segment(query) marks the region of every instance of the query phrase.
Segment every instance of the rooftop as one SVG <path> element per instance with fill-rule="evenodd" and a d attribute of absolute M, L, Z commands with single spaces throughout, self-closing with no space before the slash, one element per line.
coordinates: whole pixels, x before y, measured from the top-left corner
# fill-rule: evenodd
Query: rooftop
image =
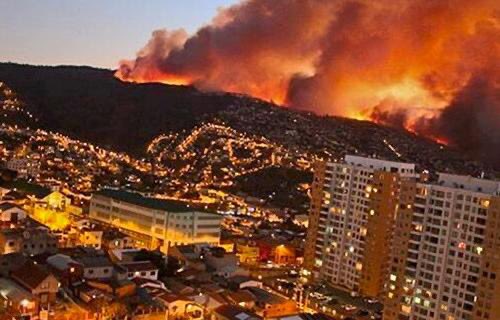
<path fill-rule="evenodd" d="M 23 288 L 18 285 L 13 281 L 9 279 L 4 278 L 0 278 L 0 297 L 2 297 L 6 298 L 10 300 L 19 301 L 26 299 L 33 300 L 33 298 L 32 294 Z"/>
<path fill-rule="evenodd" d="M 238 275 L 231 277 L 227 280 L 230 282 L 238 284 L 241 284 L 245 282 L 252 281 L 256 281 L 255 279 L 249 276 L 243 275 Z"/>
<path fill-rule="evenodd" d="M 363 157 L 351 155 L 345 155 L 345 163 L 357 166 L 366 167 L 372 168 L 378 170 L 391 171 L 400 172 L 404 168 L 406 173 L 415 173 L 415 164 L 411 163 L 406 163 L 379 159 L 373 158 Z"/>
<path fill-rule="evenodd" d="M 105 267 L 112 266 L 112 264 L 110 260 L 105 256 L 82 256 L 77 258 L 76 257 L 76 261 L 83 265 L 85 267 L 90 268 Z"/>
<path fill-rule="evenodd" d="M 19 192 L 34 196 L 40 199 L 45 197 L 51 193 L 52 191 L 49 189 L 39 185 L 27 182 L 27 181 L 18 179 L 14 181 L 5 182 L 1 184 L 1 187 L 12 190 L 15 190 Z"/>
<path fill-rule="evenodd" d="M 233 305 L 223 305 L 215 309 L 215 313 L 222 315 L 224 318 L 233 320 L 255 320 L 262 319 L 261 317 L 239 306 Z"/>
<path fill-rule="evenodd" d="M 462 189 L 470 191 L 485 193 L 493 195 L 500 195 L 500 181 L 482 179 L 469 176 L 449 174 L 445 173 L 439 173 L 438 184 L 446 187 Z"/>
<path fill-rule="evenodd" d="M 6 211 L 13 208 L 17 208 L 23 210 L 20 207 L 14 204 L 6 202 L 0 204 L 0 211 Z"/>
<path fill-rule="evenodd" d="M 278 304 L 282 303 L 287 300 L 286 299 L 260 288 L 256 287 L 246 287 L 245 290 L 247 290 L 256 297 L 256 300 L 259 300 L 267 304 Z"/>
<path fill-rule="evenodd" d="M 128 272 L 145 271 L 158 270 L 158 269 L 154 264 L 149 261 L 139 261 L 137 262 L 132 262 L 120 263 L 120 266 L 126 268 Z"/>
<path fill-rule="evenodd" d="M 193 212 L 197 211 L 206 212 L 205 210 L 196 209 L 190 207 L 183 202 L 179 201 L 161 199 L 155 198 L 145 197 L 138 193 L 121 190 L 109 189 L 103 189 L 93 194 L 96 195 L 111 198 L 115 200 L 126 202 L 138 206 L 156 210 L 160 210 L 170 212 Z"/>
<path fill-rule="evenodd" d="M 27 262 L 21 267 L 12 272 L 11 277 L 25 287 L 29 289 L 34 289 L 38 287 L 45 279 L 51 275 L 50 273 L 41 267 L 31 262 Z"/>
<path fill-rule="evenodd" d="M 56 254 L 46 259 L 47 263 L 59 270 L 64 270 L 71 264 L 78 263 L 75 261 L 69 256 L 62 254 Z"/>

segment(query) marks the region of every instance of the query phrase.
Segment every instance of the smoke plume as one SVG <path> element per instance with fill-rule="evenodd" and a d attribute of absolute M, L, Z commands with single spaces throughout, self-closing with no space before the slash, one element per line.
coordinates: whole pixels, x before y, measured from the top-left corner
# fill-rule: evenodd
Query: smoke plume
<path fill-rule="evenodd" d="M 248 0 L 221 10 L 211 23 L 190 36 L 183 30 L 157 30 L 135 59 L 121 62 L 116 75 L 122 80 L 140 82 L 162 82 L 176 84 L 192 84 L 203 90 L 219 90 L 244 93 L 281 104 L 322 114 L 340 115 L 360 119 L 369 119 L 386 124 L 405 128 L 433 137 L 438 137 L 471 152 L 480 152 L 499 160 L 500 148 L 491 148 L 489 142 L 498 142 L 498 137 L 491 136 L 488 129 L 499 129 L 498 116 L 500 105 L 498 99 L 498 81 L 500 54 L 500 2 L 493 0 L 331 0 Z M 454 126 L 466 110 L 468 116 L 464 120 L 468 125 Z"/>
<path fill-rule="evenodd" d="M 458 146 L 467 153 L 475 155 L 498 167 L 500 163 L 500 82 L 498 76 L 492 75 L 490 70 L 488 70 L 480 75 L 471 79 L 467 85 L 461 90 L 448 106 L 443 109 L 439 115 L 431 118 L 420 118 L 415 125 L 416 131 L 438 139 L 446 139 L 450 144 Z"/>

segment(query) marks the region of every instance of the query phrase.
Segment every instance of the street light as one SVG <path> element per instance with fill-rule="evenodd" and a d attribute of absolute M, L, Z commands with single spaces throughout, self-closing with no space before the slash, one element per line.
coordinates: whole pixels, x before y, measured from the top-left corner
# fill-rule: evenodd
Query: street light
<path fill-rule="evenodd" d="M 303 310 L 307 308 L 308 297 L 307 286 L 308 280 L 307 276 L 311 274 L 308 270 L 304 269 L 302 269 L 299 274 L 301 274 L 300 275 L 297 280 L 297 284 L 295 289 L 297 294 L 297 300 L 299 307 L 299 309 Z"/>

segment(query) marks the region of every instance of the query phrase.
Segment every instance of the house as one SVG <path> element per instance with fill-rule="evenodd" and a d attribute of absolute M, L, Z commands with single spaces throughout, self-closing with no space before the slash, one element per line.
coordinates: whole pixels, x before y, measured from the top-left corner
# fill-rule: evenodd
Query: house
<path fill-rule="evenodd" d="M 215 275 L 221 276 L 227 278 L 239 274 L 243 274 L 246 272 L 239 268 L 239 262 L 238 257 L 234 254 L 230 253 L 226 253 L 224 249 L 215 247 L 214 248 L 210 248 L 208 252 L 204 255 L 204 259 L 207 271 L 211 272 Z"/>
<path fill-rule="evenodd" d="M 25 178 L 30 176 L 33 177 L 37 175 L 39 171 L 40 167 L 40 163 L 32 159 L 29 159 L 25 157 L 20 158 L 14 158 L 9 160 L 5 163 L 5 167 L 10 170 L 16 172 L 18 177 L 22 177 Z"/>
<path fill-rule="evenodd" d="M 116 249 L 129 249 L 134 247 L 135 243 L 134 239 L 127 235 L 116 229 L 107 229 L 103 231 L 102 240 L 102 248 L 107 251 L 110 251 Z"/>
<path fill-rule="evenodd" d="M 191 287 L 179 281 L 174 278 L 166 278 L 164 281 L 168 289 L 173 293 L 179 295 L 189 295 L 193 294 L 195 290 Z"/>
<path fill-rule="evenodd" d="M 88 255 L 84 255 L 74 258 L 82 267 L 83 271 L 83 277 L 86 279 L 100 279 L 102 280 L 107 279 L 111 279 L 113 276 L 113 265 L 107 256 L 98 254 L 94 255 L 90 254 Z"/>
<path fill-rule="evenodd" d="M 102 230 L 87 228 L 82 228 L 79 232 L 79 244 L 85 247 L 91 247 L 97 249 L 101 249 L 102 243 L 103 232 Z"/>
<path fill-rule="evenodd" d="M 255 301 L 256 299 L 254 295 L 252 294 L 247 290 L 240 290 L 235 292 L 231 291 L 227 291 L 226 296 L 227 300 L 231 302 L 231 303 L 251 310 L 255 308 Z"/>
<path fill-rule="evenodd" d="M 137 261 L 133 262 L 126 262 L 118 264 L 127 271 L 128 279 L 139 278 L 143 278 L 153 280 L 158 280 L 158 275 L 159 269 L 155 265 L 149 261 Z"/>
<path fill-rule="evenodd" d="M 198 320 L 202 320 L 204 315 L 204 308 L 191 299 L 185 296 L 178 295 L 167 293 L 156 297 L 163 303 L 166 308 L 166 318 L 170 320 L 180 320 L 185 319 Z"/>
<path fill-rule="evenodd" d="M 18 180 L 3 182 L 0 188 L 0 192 L 2 195 L 3 199 L 8 198 L 10 192 L 14 192 L 20 194 L 23 198 L 27 197 L 31 199 L 31 200 L 42 199 L 48 196 L 52 191 L 49 189 L 39 185 L 31 183 L 25 180 L 21 179 L 16 179 Z"/>
<path fill-rule="evenodd" d="M 222 305 L 213 311 L 211 320 L 259 320 L 263 319 L 263 318 L 252 312 L 240 306 L 234 305 Z"/>
<path fill-rule="evenodd" d="M 7 229 L 0 229 L 0 254 L 4 254 L 16 252 L 20 252 L 29 255 L 36 255 L 44 253 L 55 253 L 57 250 L 57 238 L 49 232 L 49 230 L 43 227 L 25 227 L 21 228 Z"/>
<path fill-rule="evenodd" d="M 236 255 L 238 256 L 240 263 L 245 264 L 255 264 L 259 262 L 260 256 L 259 247 L 255 245 L 252 245 L 252 243 L 239 243 L 237 244 L 236 245 Z"/>
<path fill-rule="evenodd" d="M 17 223 L 26 219 L 27 215 L 26 211 L 14 204 L 6 202 L 0 204 L 0 227 L 2 226 L 7 227 L 12 225 L 16 225 Z"/>
<path fill-rule="evenodd" d="M 115 263 L 124 262 L 128 262 L 135 261 L 136 257 L 141 251 L 140 249 L 124 249 L 116 248 L 109 251 L 108 252 L 108 253 L 110 257 Z"/>
<path fill-rule="evenodd" d="M 229 303 L 225 297 L 222 294 L 214 292 L 210 292 L 212 293 L 201 294 L 190 296 L 190 298 L 198 304 L 203 306 L 206 312 L 207 313 L 211 314 L 215 309 L 223 305 L 225 305 Z"/>
<path fill-rule="evenodd" d="M 297 225 L 301 226 L 305 228 L 308 228 L 309 222 L 309 215 L 305 214 L 298 214 L 294 216 L 293 222 Z"/>
<path fill-rule="evenodd" d="M 15 270 L 11 274 L 11 278 L 34 296 L 41 307 L 46 308 L 49 304 L 54 302 L 59 288 L 59 282 L 52 274 L 40 266 L 30 262 L 27 262 L 21 267 Z"/>
<path fill-rule="evenodd" d="M 205 249 L 208 248 L 208 245 L 196 244 L 190 244 L 186 245 L 179 245 L 171 247 L 168 254 L 169 258 L 172 258 L 178 261 L 181 266 L 185 269 L 193 269 L 199 271 L 205 271 L 206 267 L 205 263 L 201 260 L 202 254 Z"/>
<path fill-rule="evenodd" d="M 296 251 L 295 247 L 287 243 L 282 242 L 269 239 L 260 239 L 255 242 L 259 248 L 260 257 L 260 261 L 271 261 L 276 264 L 283 265 L 292 265 L 297 263 Z"/>
<path fill-rule="evenodd" d="M 247 287 L 255 287 L 262 288 L 262 282 L 248 276 L 242 275 L 237 275 L 239 276 L 234 276 L 229 278 L 227 281 L 228 287 L 232 290 L 236 291 L 240 289 L 243 289 Z"/>
<path fill-rule="evenodd" d="M 132 280 L 135 284 L 137 288 L 144 288 L 152 290 L 159 290 L 166 291 L 166 287 L 164 283 L 161 281 L 157 280 L 153 280 L 145 278 L 137 278 L 137 277 L 132 279 Z"/>
<path fill-rule="evenodd" d="M 9 277 L 10 273 L 26 263 L 29 259 L 24 255 L 23 254 L 18 252 L 13 252 L 15 253 L 3 254 L 5 255 L 0 255 L 0 276 L 3 277 Z"/>
<path fill-rule="evenodd" d="M 273 318 L 295 314 L 298 310 L 295 301 L 288 299 L 282 297 L 267 291 L 261 288 L 255 287 L 248 287 L 244 290 L 248 290 L 255 298 L 255 303 L 259 311 L 257 312 L 265 318 Z"/>
<path fill-rule="evenodd" d="M 103 280 L 97 279 L 92 279 L 84 282 L 89 286 L 99 290 L 115 297 L 121 298 L 134 295 L 137 287 L 135 282 L 131 281 L 127 279 L 123 280 L 108 281 L 107 279 Z"/>
<path fill-rule="evenodd" d="M 83 266 L 69 256 L 62 254 L 57 254 L 47 258 L 46 262 L 50 269 L 56 274 L 63 285 L 67 286 L 71 284 L 79 282 L 83 276 Z"/>
<path fill-rule="evenodd" d="M 5 306 L 8 313 L 17 318 L 29 318 L 34 315 L 38 313 L 38 306 L 36 297 L 27 290 L 22 287 L 16 283 L 12 280 L 5 278 L 0 278 L 0 303 L 2 303 L 2 307 Z"/>
<path fill-rule="evenodd" d="M 296 264 L 297 260 L 296 253 L 296 251 L 294 247 L 286 244 L 281 244 L 274 247 L 274 262 L 279 265 L 287 265 Z"/>

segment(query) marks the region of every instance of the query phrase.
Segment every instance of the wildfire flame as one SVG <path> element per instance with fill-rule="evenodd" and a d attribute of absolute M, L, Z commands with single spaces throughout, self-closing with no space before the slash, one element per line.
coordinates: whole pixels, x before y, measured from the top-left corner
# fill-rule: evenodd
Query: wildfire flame
<path fill-rule="evenodd" d="M 183 30 L 157 30 L 135 60 L 122 60 L 116 76 L 124 81 L 145 82 L 160 82 L 172 84 L 191 84 L 203 90 L 221 90 L 247 94 L 277 103 L 322 114 L 340 115 L 399 127 L 428 136 L 443 143 L 461 146 L 466 149 L 473 149 L 477 141 L 463 146 L 461 136 L 445 116 L 450 114 L 457 119 L 460 113 L 453 112 L 457 107 L 464 108 L 461 114 L 478 123 L 462 129 L 473 129 L 481 124 L 497 132 L 500 124 L 498 94 L 500 50 L 500 2 L 489 0 L 398 0 L 341 0 L 335 1 L 313 0 L 249 0 L 221 10 L 211 23 L 190 36 Z M 500 137 L 487 136 L 484 145 L 500 143 Z M 478 90 L 490 97 L 482 100 L 469 98 Z M 494 122 L 481 120 L 485 114 L 498 120 Z"/>

